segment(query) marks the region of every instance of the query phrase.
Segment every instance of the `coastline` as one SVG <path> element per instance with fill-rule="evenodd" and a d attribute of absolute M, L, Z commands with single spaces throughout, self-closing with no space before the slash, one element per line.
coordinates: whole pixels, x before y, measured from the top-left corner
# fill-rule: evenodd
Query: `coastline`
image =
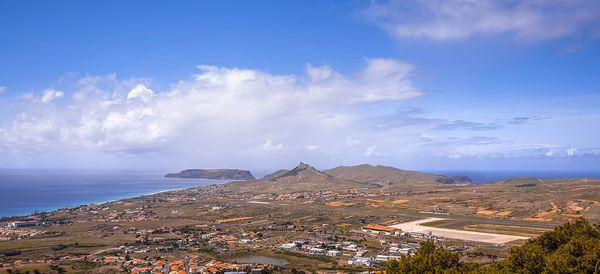
<path fill-rule="evenodd" d="M 129 195 L 125 196 L 110 198 L 107 200 L 98 200 L 86 202 L 64 206 L 48 208 L 44 208 L 33 212 L 27 213 L 18 213 L 14 215 L 0 215 L 0 218 L 21 218 L 29 216 L 37 213 L 50 212 L 59 210 L 63 209 L 74 208 L 82 206 L 94 205 L 95 204 L 100 205 L 110 203 L 117 202 L 128 199 L 132 199 L 141 197 L 154 195 L 167 192 L 182 190 L 194 188 L 193 186 L 188 188 L 178 188 L 159 191 L 148 193 L 143 193 L 132 196 Z M 204 185 L 199 185 L 195 187 L 203 186 Z"/>
<path fill-rule="evenodd" d="M 61 173 L 61 177 L 53 177 L 49 179 L 40 180 L 36 177 L 21 177 L 22 171 L 16 177 L 15 174 L 0 173 L 0 177 L 13 184 L 8 186 L 0 195 L 0 219 L 21 218 L 38 213 L 47 212 L 93 204 L 102 204 L 167 192 L 193 188 L 213 184 L 224 184 L 231 180 L 221 180 L 199 179 L 190 180 L 163 178 L 163 173 L 157 174 L 137 173 L 133 176 L 124 176 L 118 173 L 103 174 L 92 176 L 83 176 L 69 172 Z"/>

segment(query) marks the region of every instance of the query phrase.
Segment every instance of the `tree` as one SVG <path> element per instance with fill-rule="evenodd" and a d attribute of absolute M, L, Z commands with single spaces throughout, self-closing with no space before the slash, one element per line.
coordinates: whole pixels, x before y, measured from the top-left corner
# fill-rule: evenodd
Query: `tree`
<path fill-rule="evenodd" d="M 530 240 L 524 245 L 512 249 L 509 256 L 505 261 L 501 263 L 502 269 L 514 273 L 594 273 L 596 264 L 600 257 L 600 230 L 598 226 L 593 226 L 586 220 L 582 218 L 557 227 L 553 230 L 545 233 L 538 237 Z"/>
<path fill-rule="evenodd" d="M 437 247 L 433 242 L 429 241 L 421 246 L 414 256 L 407 256 L 403 257 L 399 260 L 393 261 L 386 265 L 385 269 L 388 274 L 413 273 L 458 273 L 469 268 L 469 265 L 460 263 L 458 254 L 446 251 L 442 247 Z"/>

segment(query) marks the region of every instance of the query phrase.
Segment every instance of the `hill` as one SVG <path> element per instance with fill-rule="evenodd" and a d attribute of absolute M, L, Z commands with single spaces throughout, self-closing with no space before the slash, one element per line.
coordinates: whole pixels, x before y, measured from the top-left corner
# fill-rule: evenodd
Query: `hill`
<path fill-rule="evenodd" d="M 211 179 L 234 180 L 254 180 L 255 178 L 250 171 L 245 170 L 233 169 L 189 169 L 174 173 L 169 173 L 164 176 L 170 178 L 175 178 L 198 179 Z"/>
<path fill-rule="evenodd" d="M 271 176 L 265 179 L 253 181 L 233 182 L 225 185 L 231 190 L 235 190 L 248 192 L 271 193 L 287 193 L 294 192 L 317 191 L 348 189 L 371 188 L 377 187 L 374 185 L 365 183 L 350 181 L 338 178 L 322 172 L 307 164 L 301 163 L 293 169 L 286 172 L 282 172 L 277 176 Z"/>
<path fill-rule="evenodd" d="M 449 177 L 420 172 L 403 170 L 392 167 L 380 165 L 375 166 L 367 164 L 361 164 L 363 165 L 351 166 L 342 166 L 323 171 L 327 174 L 342 179 L 365 183 L 376 183 L 388 187 L 417 184 L 421 185 L 428 184 L 452 184 L 457 182 Z M 461 177 L 463 181 L 467 179 Z"/>
<path fill-rule="evenodd" d="M 263 176 L 262 179 L 271 179 L 277 177 L 278 177 L 285 174 L 291 170 L 285 169 L 281 169 L 274 172 Z"/>

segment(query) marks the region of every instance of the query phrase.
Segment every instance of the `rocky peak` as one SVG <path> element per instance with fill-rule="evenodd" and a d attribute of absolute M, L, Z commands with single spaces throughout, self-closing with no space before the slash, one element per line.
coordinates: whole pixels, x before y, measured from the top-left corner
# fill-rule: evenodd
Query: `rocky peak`
<path fill-rule="evenodd" d="M 302 162 L 301 162 L 292 170 L 299 170 L 297 171 L 303 170 L 307 170 L 311 171 L 320 172 L 314 168 L 310 165 L 306 164 Z"/>
<path fill-rule="evenodd" d="M 326 175 L 310 165 L 300 162 L 296 167 L 285 174 L 279 176 L 279 178 L 283 177 L 294 176 L 302 174 L 306 175 L 310 174 L 311 175 Z"/>

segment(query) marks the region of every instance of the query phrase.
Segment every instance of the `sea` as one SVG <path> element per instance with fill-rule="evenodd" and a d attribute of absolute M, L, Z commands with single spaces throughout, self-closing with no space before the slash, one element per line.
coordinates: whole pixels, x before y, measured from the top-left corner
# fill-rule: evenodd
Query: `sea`
<path fill-rule="evenodd" d="M 62 208 L 94 203 L 100 203 L 155 193 L 163 191 L 188 188 L 211 184 L 221 184 L 228 181 L 222 180 L 194 179 L 164 178 L 166 172 L 158 171 L 56 170 L 0 169 L 0 217 L 27 215 L 36 212 L 50 211 Z M 600 178 L 600 170 L 594 171 L 534 171 L 530 170 L 514 171 L 489 171 L 449 170 L 436 170 L 434 171 L 426 171 L 434 174 L 450 176 L 467 176 L 472 179 L 473 183 L 488 183 L 508 178 L 521 177 L 556 178 L 578 178 L 583 177 Z"/>
<path fill-rule="evenodd" d="M 166 172 L 152 171 L 60 170 L 48 170 L 0 169 L 0 217 L 27 215 L 36 212 L 52 211 L 61 208 L 78 206 L 83 204 L 100 203 L 155 193 L 163 191 L 197 187 L 204 185 L 225 183 L 225 180 L 164 178 Z"/>

